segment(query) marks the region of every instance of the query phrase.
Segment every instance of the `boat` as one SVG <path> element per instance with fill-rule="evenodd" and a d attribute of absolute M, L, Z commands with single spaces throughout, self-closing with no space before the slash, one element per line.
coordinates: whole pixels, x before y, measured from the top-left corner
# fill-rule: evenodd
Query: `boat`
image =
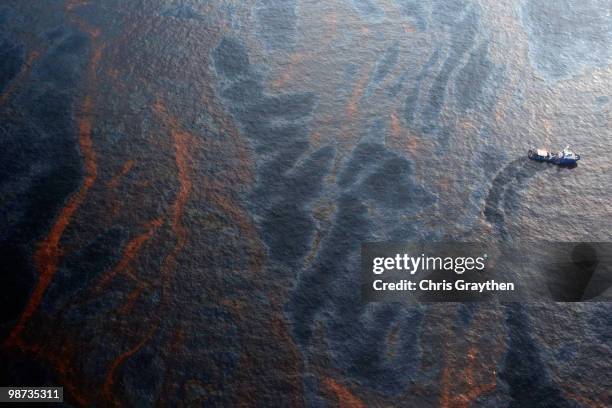
<path fill-rule="evenodd" d="M 528 157 L 533 160 L 547 162 L 562 166 L 571 166 L 576 165 L 578 160 L 580 160 L 580 155 L 575 154 L 567 145 L 561 152 L 555 153 L 548 151 L 544 149 L 530 149 L 528 152 Z"/>

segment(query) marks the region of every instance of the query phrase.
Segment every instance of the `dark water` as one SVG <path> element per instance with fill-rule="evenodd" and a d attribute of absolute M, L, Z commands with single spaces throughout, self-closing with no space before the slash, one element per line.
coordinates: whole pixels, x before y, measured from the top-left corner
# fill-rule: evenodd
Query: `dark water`
<path fill-rule="evenodd" d="M 612 228 L 612 175 L 609 153 L 612 149 L 612 20 L 608 1 L 375 1 L 123 2 L 39 1 L 0 3 L 0 225 L 2 384 L 62 384 L 72 405 L 149 405 L 360 406 L 610 406 L 612 321 L 608 304 L 444 305 L 409 307 L 392 304 L 362 305 L 359 296 L 359 248 L 362 241 L 456 239 L 610 241 Z M 577 168 L 567 169 L 526 161 L 528 147 L 561 148 L 570 143 L 583 158 Z"/>

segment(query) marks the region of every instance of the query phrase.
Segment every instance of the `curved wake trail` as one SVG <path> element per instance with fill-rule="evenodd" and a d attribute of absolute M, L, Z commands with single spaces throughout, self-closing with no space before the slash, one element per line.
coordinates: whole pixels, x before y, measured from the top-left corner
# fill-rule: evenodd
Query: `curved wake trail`
<path fill-rule="evenodd" d="M 524 157 L 522 157 L 512 161 L 502 168 L 493 180 L 492 185 L 485 200 L 484 215 L 487 221 L 494 226 L 495 230 L 500 233 L 504 241 L 511 238 L 506 227 L 506 213 L 511 207 L 511 200 L 512 196 L 518 193 L 524 186 L 526 181 L 533 177 L 536 173 L 547 168 Z"/>

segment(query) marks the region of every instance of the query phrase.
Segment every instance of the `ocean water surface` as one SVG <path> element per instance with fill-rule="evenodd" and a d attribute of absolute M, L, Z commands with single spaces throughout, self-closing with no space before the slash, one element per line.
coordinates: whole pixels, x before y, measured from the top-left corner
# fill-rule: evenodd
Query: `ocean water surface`
<path fill-rule="evenodd" d="M 0 384 L 63 384 L 67 401 L 76 406 L 204 405 L 211 406 L 600 407 L 612 405 L 612 320 L 608 303 L 436 304 L 415 306 L 387 303 L 363 304 L 360 299 L 359 250 L 362 242 L 423 240 L 552 241 L 610 241 L 612 237 L 612 20 L 609 1 L 364 0 L 138 1 L 27 0 L 0 4 L 0 308 Z M 568 143 L 583 158 L 573 170 L 527 161 L 526 151 L 534 146 L 560 150 Z"/>

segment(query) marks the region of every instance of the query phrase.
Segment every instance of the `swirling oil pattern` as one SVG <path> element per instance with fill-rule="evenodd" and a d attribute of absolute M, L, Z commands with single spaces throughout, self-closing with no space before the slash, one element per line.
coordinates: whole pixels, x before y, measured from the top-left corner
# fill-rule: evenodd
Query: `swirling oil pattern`
<path fill-rule="evenodd" d="M 0 302 L 0 385 L 61 385 L 71 406 L 605 407 L 612 406 L 612 309 L 606 304 L 433 304 L 414 306 L 386 303 L 363 304 L 360 298 L 359 251 L 362 241 L 495 240 L 611 241 L 612 235 L 612 18 L 609 0 L 329 0 L 138 0 L 22 0 L 0 3 Z M 569 143 L 582 157 L 578 168 L 568 169 L 526 160 L 527 148 L 560 148 Z"/>

